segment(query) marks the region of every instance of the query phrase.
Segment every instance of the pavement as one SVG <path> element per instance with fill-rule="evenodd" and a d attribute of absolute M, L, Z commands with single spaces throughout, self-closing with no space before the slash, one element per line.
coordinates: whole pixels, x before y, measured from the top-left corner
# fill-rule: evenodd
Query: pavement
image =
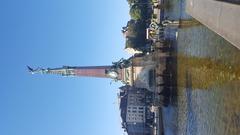
<path fill-rule="evenodd" d="M 191 15 L 191 16 L 199 21 L 210 29 L 218 34 L 228 41 L 240 50 L 240 5 L 224 2 L 212 0 L 186 0 L 186 9 L 187 13 Z"/>

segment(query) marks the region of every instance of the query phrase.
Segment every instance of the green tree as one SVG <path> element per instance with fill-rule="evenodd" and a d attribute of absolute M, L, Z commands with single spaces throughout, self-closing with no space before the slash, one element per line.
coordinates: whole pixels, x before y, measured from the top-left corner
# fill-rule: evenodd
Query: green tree
<path fill-rule="evenodd" d="M 133 48 L 135 50 L 141 50 L 138 44 L 138 40 L 137 42 L 136 38 L 132 37 L 134 38 L 130 37 L 132 38 L 128 38 L 126 41 L 125 48 Z"/>
<path fill-rule="evenodd" d="M 142 6 L 135 5 L 131 6 L 129 13 L 130 15 L 133 20 L 139 20 L 143 19 L 143 15 L 144 15 L 142 8 L 140 7 Z"/>
<path fill-rule="evenodd" d="M 130 5 L 137 3 L 141 3 L 152 2 L 152 0 L 127 0 L 127 1 L 129 4 Z"/>
<path fill-rule="evenodd" d="M 132 48 L 139 51 L 144 51 L 146 44 L 145 39 L 140 39 L 137 37 L 130 37 L 126 39 L 125 48 Z"/>
<path fill-rule="evenodd" d="M 138 37 L 144 39 L 146 34 L 146 23 L 144 21 L 140 21 L 130 20 L 128 23 L 127 28 L 128 26 L 128 32 L 130 37 Z"/>
<path fill-rule="evenodd" d="M 128 36 L 131 37 L 136 37 L 137 36 L 140 29 L 138 27 L 136 21 L 137 23 L 137 21 L 130 19 L 132 20 L 128 21 L 127 26 Z"/>
<path fill-rule="evenodd" d="M 125 47 L 128 48 L 132 48 L 136 50 L 143 51 L 143 50 L 145 46 L 147 41 L 146 38 L 146 23 L 143 21 L 138 21 L 130 19 L 132 20 L 128 21 L 127 26 L 127 33 L 129 34 L 127 34 Z"/>
<path fill-rule="evenodd" d="M 138 2 L 138 0 L 127 0 L 128 4 L 130 4 L 130 5 Z"/>

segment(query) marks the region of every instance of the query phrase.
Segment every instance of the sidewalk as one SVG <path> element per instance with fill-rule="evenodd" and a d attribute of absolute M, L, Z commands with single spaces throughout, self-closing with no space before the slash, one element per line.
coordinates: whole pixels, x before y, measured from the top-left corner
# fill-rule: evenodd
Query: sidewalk
<path fill-rule="evenodd" d="M 188 13 L 193 17 L 224 38 L 231 43 L 240 50 L 240 13 L 240 5 L 233 4 L 224 2 L 221 2 L 213 0 L 185 0 L 187 1 L 186 6 L 187 13 Z"/>

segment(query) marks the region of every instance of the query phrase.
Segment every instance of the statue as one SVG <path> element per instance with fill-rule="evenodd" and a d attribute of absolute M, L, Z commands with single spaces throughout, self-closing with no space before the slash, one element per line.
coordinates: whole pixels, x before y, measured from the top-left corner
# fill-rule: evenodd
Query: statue
<path fill-rule="evenodd" d="M 48 69 L 39 68 L 35 69 L 34 69 L 29 66 L 27 66 L 29 72 L 33 74 L 39 73 L 43 74 L 48 72 Z"/>
<path fill-rule="evenodd" d="M 122 58 L 117 62 L 114 62 L 112 63 L 114 68 L 118 68 L 122 69 L 130 66 L 131 63 L 129 62 L 130 61 Z"/>

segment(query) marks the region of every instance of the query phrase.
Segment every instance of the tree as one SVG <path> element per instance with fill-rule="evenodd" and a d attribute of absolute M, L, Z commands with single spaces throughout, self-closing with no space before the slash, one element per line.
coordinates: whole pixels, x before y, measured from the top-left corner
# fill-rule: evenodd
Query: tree
<path fill-rule="evenodd" d="M 146 34 L 146 27 L 147 25 L 145 21 L 140 21 L 142 20 L 137 21 L 132 19 L 127 22 L 127 26 L 123 27 L 122 28 L 122 32 L 125 33 L 125 37 L 135 37 L 142 36 L 140 37 L 144 38 Z"/>
<path fill-rule="evenodd" d="M 143 16 L 144 14 L 142 9 L 141 6 L 136 5 L 132 5 L 134 6 L 131 6 L 130 11 L 129 13 L 132 19 L 135 20 L 140 20 L 144 18 Z"/>
<path fill-rule="evenodd" d="M 137 3 L 141 3 L 152 2 L 148 0 L 127 0 L 127 1 L 129 4 L 130 5 Z"/>
<path fill-rule="evenodd" d="M 146 42 L 147 44 L 146 35 L 146 23 L 143 21 L 136 21 L 132 19 L 129 22 L 128 20 L 127 27 L 127 32 L 125 48 L 133 48 L 134 50 L 143 51 L 145 50 Z"/>
<path fill-rule="evenodd" d="M 137 25 L 137 21 L 130 19 L 132 20 L 128 21 L 127 25 L 128 37 L 135 37 L 139 34 L 138 33 L 140 30 Z"/>
<path fill-rule="evenodd" d="M 130 38 L 126 39 L 125 49 L 126 48 L 135 48 L 133 49 L 137 48 L 136 40 L 133 39 L 135 38 Z"/>
<path fill-rule="evenodd" d="M 138 2 L 138 0 L 127 0 L 128 4 L 130 4 L 130 5 L 134 3 Z"/>
<path fill-rule="evenodd" d="M 127 38 L 125 46 L 125 48 L 133 48 L 134 50 L 143 51 L 145 50 L 146 43 L 144 38 L 143 40 L 136 37 L 130 37 L 128 38 Z"/>

